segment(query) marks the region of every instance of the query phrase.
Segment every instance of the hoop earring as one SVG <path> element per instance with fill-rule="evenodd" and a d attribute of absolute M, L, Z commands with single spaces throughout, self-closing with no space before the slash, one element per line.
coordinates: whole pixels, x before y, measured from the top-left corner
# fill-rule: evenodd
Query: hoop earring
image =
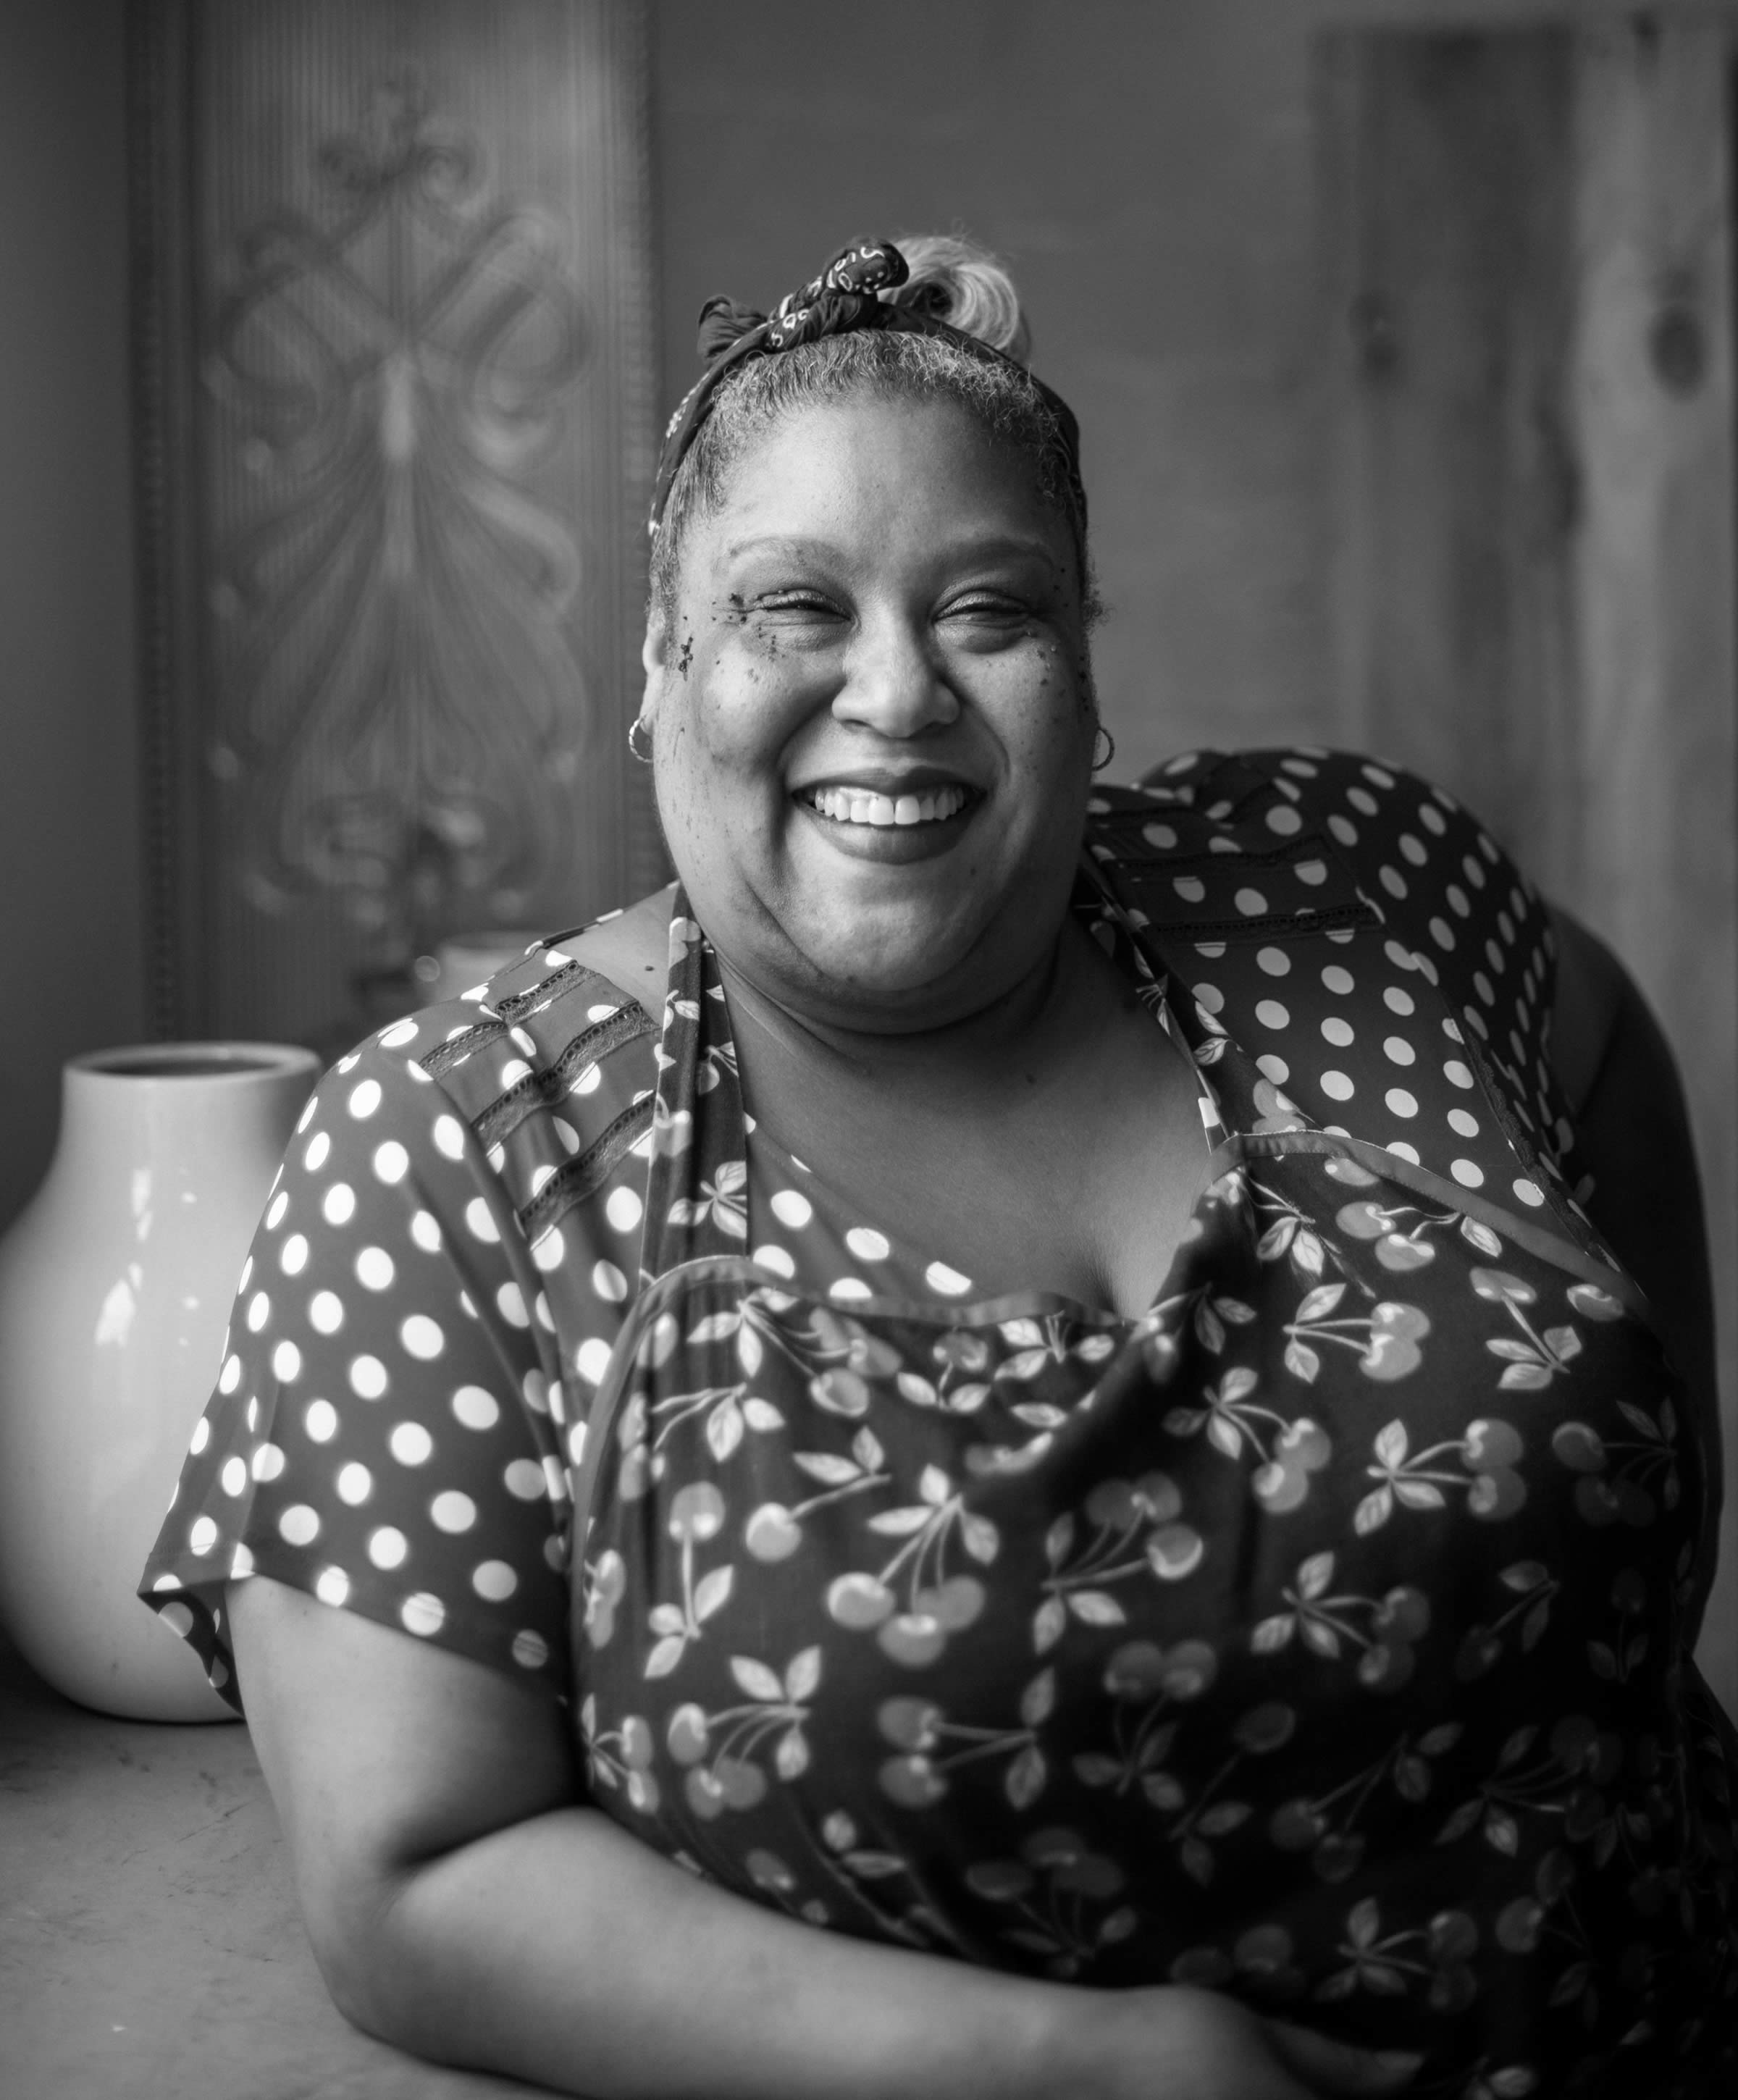
<path fill-rule="evenodd" d="M 629 727 L 627 741 L 631 755 L 641 763 L 649 765 L 652 763 L 653 753 L 648 738 L 647 747 L 642 750 L 636 740 L 638 732 L 649 730 L 649 726 L 643 717 L 637 716 Z"/>
<path fill-rule="evenodd" d="M 1101 721 L 1095 727 L 1095 757 L 1091 770 L 1094 775 L 1102 771 L 1110 764 L 1115 751 L 1114 739 L 1111 733 Z M 1104 739 L 1105 747 L 1102 757 L 1096 756 L 1096 742 L 1101 738 Z"/>

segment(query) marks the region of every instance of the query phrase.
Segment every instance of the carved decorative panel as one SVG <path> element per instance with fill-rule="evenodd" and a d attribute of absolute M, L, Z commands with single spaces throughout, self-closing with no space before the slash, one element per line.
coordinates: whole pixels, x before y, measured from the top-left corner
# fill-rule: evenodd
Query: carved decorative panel
<path fill-rule="evenodd" d="M 132 20 L 139 453 L 156 1010 L 163 1032 L 254 1034 L 335 1046 L 415 995 L 414 960 L 453 932 L 567 924 L 655 885 L 664 872 L 644 776 L 627 754 L 644 595 L 643 517 L 655 447 L 646 58 L 641 10 L 614 0 L 139 0 Z"/>

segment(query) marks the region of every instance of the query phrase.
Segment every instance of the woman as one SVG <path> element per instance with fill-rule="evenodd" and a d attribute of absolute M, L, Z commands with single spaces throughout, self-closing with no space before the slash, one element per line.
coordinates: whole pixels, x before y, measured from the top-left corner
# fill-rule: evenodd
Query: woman
<path fill-rule="evenodd" d="M 1539 899 L 1451 800 L 1393 770 L 1317 752 L 1180 758 L 1142 788 L 1095 791 L 1089 576 L 1072 417 L 1017 362 L 1018 307 L 993 266 L 929 242 L 851 249 L 768 320 L 713 302 L 707 373 L 673 421 L 660 470 L 642 721 L 678 887 L 531 954 L 483 988 L 384 1030 L 328 1076 L 293 1144 L 244 1277 L 231 1348 L 145 1586 L 246 1704 L 324 1974 L 353 2019 L 419 2052 L 597 2094 L 1269 2096 L 1396 2090 L 1474 2095 L 1726 2090 L 1735 2017 L 1728 1738 L 1688 1659 L 1709 1574 L 1714 1430 L 1695 1179 L 1670 1061 L 1615 964 Z"/>

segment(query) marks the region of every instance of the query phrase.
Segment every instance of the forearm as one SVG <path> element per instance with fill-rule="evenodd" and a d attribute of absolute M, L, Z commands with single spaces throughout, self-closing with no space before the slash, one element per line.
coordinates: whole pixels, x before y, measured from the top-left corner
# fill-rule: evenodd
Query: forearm
<path fill-rule="evenodd" d="M 358 2022 L 420 2055 L 505 2072 L 598 2100 L 1018 2100 L 1026 2094 L 1062 2100 L 1069 2091 L 1065 2039 L 1078 2014 L 1073 1990 L 1010 1979 L 942 1957 L 889 1949 L 794 1921 L 719 1890 L 674 1867 L 593 1811 L 560 1809 L 487 1836 L 402 1874 L 364 1940 L 361 1960 L 327 1964 L 342 2002 Z"/>

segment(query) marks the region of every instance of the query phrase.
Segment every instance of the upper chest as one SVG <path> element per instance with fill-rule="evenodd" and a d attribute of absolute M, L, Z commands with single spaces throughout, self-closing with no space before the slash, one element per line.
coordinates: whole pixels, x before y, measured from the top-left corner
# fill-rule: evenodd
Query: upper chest
<path fill-rule="evenodd" d="M 1186 1053 L 1135 999 L 1129 954 L 1105 966 L 1115 990 L 1081 1009 L 1065 1057 L 1040 1063 L 1026 1083 L 930 1088 L 912 1070 L 866 1082 L 804 1056 L 774 1056 L 719 995 L 697 1032 L 737 1058 L 758 1141 L 747 1145 L 751 1238 L 778 1245 L 759 1185 L 792 1178 L 792 1213 L 813 1193 L 862 1246 L 893 1242 L 986 1295 L 1038 1287 L 1128 1312 L 1144 1309 L 1165 1273 L 1200 1188 L 1206 1148 L 1193 1057 L 1227 1130 L 1259 1130 L 1295 1116 L 1370 1140 L 1455 1184 L 1534 1211 L 1546 1202 L 1533 1155 L 1564 1143 L 1559 1097 L 1544 1052 L 1549 986 L 1542 916 L 1472 822 L 1378 768 L 1292 758 L 1317 775 L 1301 803 L 1290 777 L 1226 761 L 1206 774 L 1189 806 L 1123 790 L 1109 795 L 1087 839 L 1100 878 L 1121 913 L 1122 943 L 1163 975 Z M 666 893 L 568 943 L 592 968 L 635 990 L 651 1013 L 667 967 L 669 899 Z M 708 1155 L 743 1157 L 745 1140 L 717 1128 L 742 1112 L 732 1084 L 691 1101 Z M 679 1052 L 681 1032 L 666 1008 L 666 1050 Z M 814 1246 L 786 1251 L 807 1270 Z"/>
<path fill-rule="evenodd" d="M 985 1074 L 981 1088 L 959 1071 L 933 1084 L 909 1069 L 892 1074 L 826 1070 L 787 1057 L 750 1026 L 737 1040 L 756 1132 L 748 1146 L 751 1222 L 758 1207 L 775 1230 L 779 1211 L 817 1204 L 845 1252 L 886 1242 L 897 1264 L 969 1279 L 974 1295 L 995 1296 L 1038 1288 L 1135 1317 L 1150 1304 L 1181 1237 L 1206 1174 L 1208 1155 L 1196 1077 L 1185 1052 L 1104 964 L 1105 977 L 1085 985 L 1074 1024 L 1064 1039 Z"/>

